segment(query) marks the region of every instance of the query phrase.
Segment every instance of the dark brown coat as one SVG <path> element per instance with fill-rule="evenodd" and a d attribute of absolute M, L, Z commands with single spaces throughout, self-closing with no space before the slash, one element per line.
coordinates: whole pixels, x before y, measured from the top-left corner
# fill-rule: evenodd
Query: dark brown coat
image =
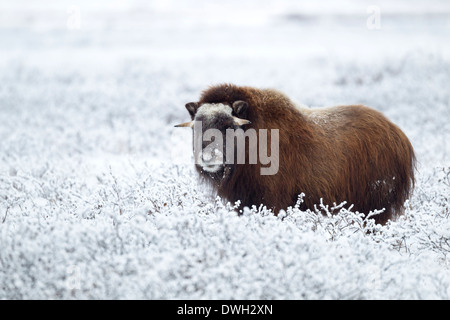
<path fill-rule="evenodd" d="M 373 209 L 387 209 L 375 218 L 378 223 L 384 223 L 389 219 L 403 211 L 403 204 L 409 196 L 414 184 L 415 157 L 412 145 L 402 131 L 379 112 L 361 105 L 343 106 L 329 108 L 311 109 L 296 106 L 289 98 L 276 90 L 266 89 L 262 90 L 249 87 L 240 87 L 233 85 L 219 85 L 210 88 L 202 93 L 198 105 L 206 103 L 223 103 L 231 106 L 236 100 L 242 100 L 248 103 L 245 119 L 252 121 L 246 128 L 264 129 L 279 129 L 279 172 L 275 175 L 260 176 L 260 164 L 254 165 L 249 164 L 235 165 L 230 175 L 218 182 L 214 183 L 220 196 L 232 202 L 239 200 L 243 206 L 259 205 L 263 204 L 277 212 L 295 204 L 300 193 L 306 194 L 301 209 L 311 208 L 322 199 L 325 204 L 338 204 L 344 201 L 354 205 L 353 209 L 366 214 Z"/>

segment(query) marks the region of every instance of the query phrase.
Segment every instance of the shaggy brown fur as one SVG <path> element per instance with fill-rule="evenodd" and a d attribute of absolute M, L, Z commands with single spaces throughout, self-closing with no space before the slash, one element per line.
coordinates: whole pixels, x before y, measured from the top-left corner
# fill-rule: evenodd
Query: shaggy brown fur
<path fill-rule="evenodd" d="M 275 175 L 260 175 L 261 164 L 236 164 L 225 178 L 210 177 L 220 196 L 232 202 L 240 200 L 242 206 L 247 206 L 263 204 L 277 212 L 295 204 L 299 194 L 303 192 L 305 196 L 301 209 L 313 208 L 322 198 L 325 204 L 338 204 L 344 201 L 354 205 L 353 209 L 366 214 L 371 210 L 386 208 L 383 213 L 375 217 L 376 222 L 383 224 L 403 211 L 403 204 L 409 196 L 414 184 L 415 157 L 412 145 L 402 131 L 379 112 L 361 105 L 341 106 L 323 109 L 310 109 L 297 107 L 290 99 L 280 92 L 270 89 L 261 90 L 249 87 L 240 87 L 233 85 L 219 85 L 210 88 L 203 92 L 197 106 L 207 103 L 223 103 L 231 106 L 238 99 L 248 103 L 246 114 L 238 116 L 252 121 L 244 128 L 265 129 L 279 129 L 279 172 Z"/>

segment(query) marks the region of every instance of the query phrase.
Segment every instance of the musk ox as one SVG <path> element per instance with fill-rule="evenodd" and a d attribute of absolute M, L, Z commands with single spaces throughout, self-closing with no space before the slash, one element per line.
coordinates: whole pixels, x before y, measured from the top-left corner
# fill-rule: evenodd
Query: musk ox
<path fill-rule="evenodd" d="M 375 216 L 376 223 L 383 223 L 403 212 L 404 202 L 409 196 L 414 184 L 415 155 L 410 141 L 400 129 L 379 112 L 362 105 L 340 106 L 314 109 L 298 106 L 282 93 L 272 89 L 260 89 L 224 84 L 211 87 L 202 93 L 199 101 L 185 104 L 192 121 L 177 125 L 179 127 L 191 127 L 202 133 L 214 128 L 214 135 L 202 140 L 200 145 L 203 151 L 210 146 L 209 152 L 201 153 L 196 165 L 197 170 L 216 190 L 218 195 L 232 202 L 240 200 L 242 206 L 265 205 L 277 214 L 279 210 L 295 204 L 300 193 L 305 193 L 301 209 L 311 209 L 322 200 L 324 204 L 339 204 L 345 201 L 349 207 L 353 203 L 353 210 L 367 214 L 374 209 L 386 209 L 383 213 Z M 243 133 L 249 142 L 244 149 L 245 161 L 236 161 L 236 153 L 229 153 L 229 145 L 220 139 L 237 141 L 237 135 L 228 135 L 230 130 Z M 278 147 L 266 153 L 266 159 L 261 154 L 261 141 L 252 147 L 251 139 L 254 135 L 247 134 L 252 130 L 256 132 L 265 130 L 266 146 L 270 145 Z M 276 164 L 273 174 L 263 174 L 262 169 L 268 168 L 267 153 L 271 153 L 269 159 Z M 252 160 L 252 155 L 258 152 L 261 157 Z"/>

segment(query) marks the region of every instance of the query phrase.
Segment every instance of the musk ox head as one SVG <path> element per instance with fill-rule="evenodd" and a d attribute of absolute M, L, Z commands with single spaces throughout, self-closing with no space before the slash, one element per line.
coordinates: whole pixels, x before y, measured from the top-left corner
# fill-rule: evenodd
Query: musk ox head
<path fill-rule="evenodd" d="M 188 111 L 191 117 L 192 121 L 177 125 L 174 127 L 189 127 L 193 129 L 194 160 L 197 167 L 201 173 L 207 174 L 214 179 L 218 179 L 223 177 L 234 162 L 234 159 L 226 159 L 230 152 L 227 152 L 227 148 L 234 148 L 234 136 L 232 136 L 233 143 L 227 142 L 227 133 L 230 139 L 230 132 L 234 132 L 243 126 L 252 123 L 246 119 L 248 104 L 240 100 L 234 102 L 231 106 L 223 103 L 208 103 L 200 104 L 196 102 L 187 103 L 185 107 Z"/>

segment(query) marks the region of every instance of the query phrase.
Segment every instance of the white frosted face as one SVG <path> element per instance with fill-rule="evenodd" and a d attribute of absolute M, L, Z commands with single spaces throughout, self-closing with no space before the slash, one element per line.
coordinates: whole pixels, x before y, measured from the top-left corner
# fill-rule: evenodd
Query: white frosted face
<path fill-rule="evenodd" d="M 202 168 L 205 172 L 212 173 L 219 173 L 225 168 L 225 164 L 234 164 L 234 160 L 235 138 L 234 134 L 237 129 L 244 125 L 252 123 L 248 120 L 239 118 L 233 115 L 233 108 L 228 105 L 221 103 L 207 103 L 198 107 L 193 121 L 189 124 L 194 130 L 194 151 L 195 163 Z M 245 152 L 245 140 L 242 144 L 241 153 Z M 227 138 L 231 130 L 232 134 Z"/>
<path fill-rule="evenodd" d="M 194 121 L 201 121 L 202 125 L 201 124 L 203 139 L 208 134 L 215 137 L 211 141 L 204 144 L 201 151 L 197 155 L 196 163 L 206 172 L 215 173 L 223 169 L 224 165 L 223 135 L 220 133 L 222 132 L 233 123 L 232 110 L 230 106 L 220 103 L 215 104 L 204 104 L 198 108 Z"/>

